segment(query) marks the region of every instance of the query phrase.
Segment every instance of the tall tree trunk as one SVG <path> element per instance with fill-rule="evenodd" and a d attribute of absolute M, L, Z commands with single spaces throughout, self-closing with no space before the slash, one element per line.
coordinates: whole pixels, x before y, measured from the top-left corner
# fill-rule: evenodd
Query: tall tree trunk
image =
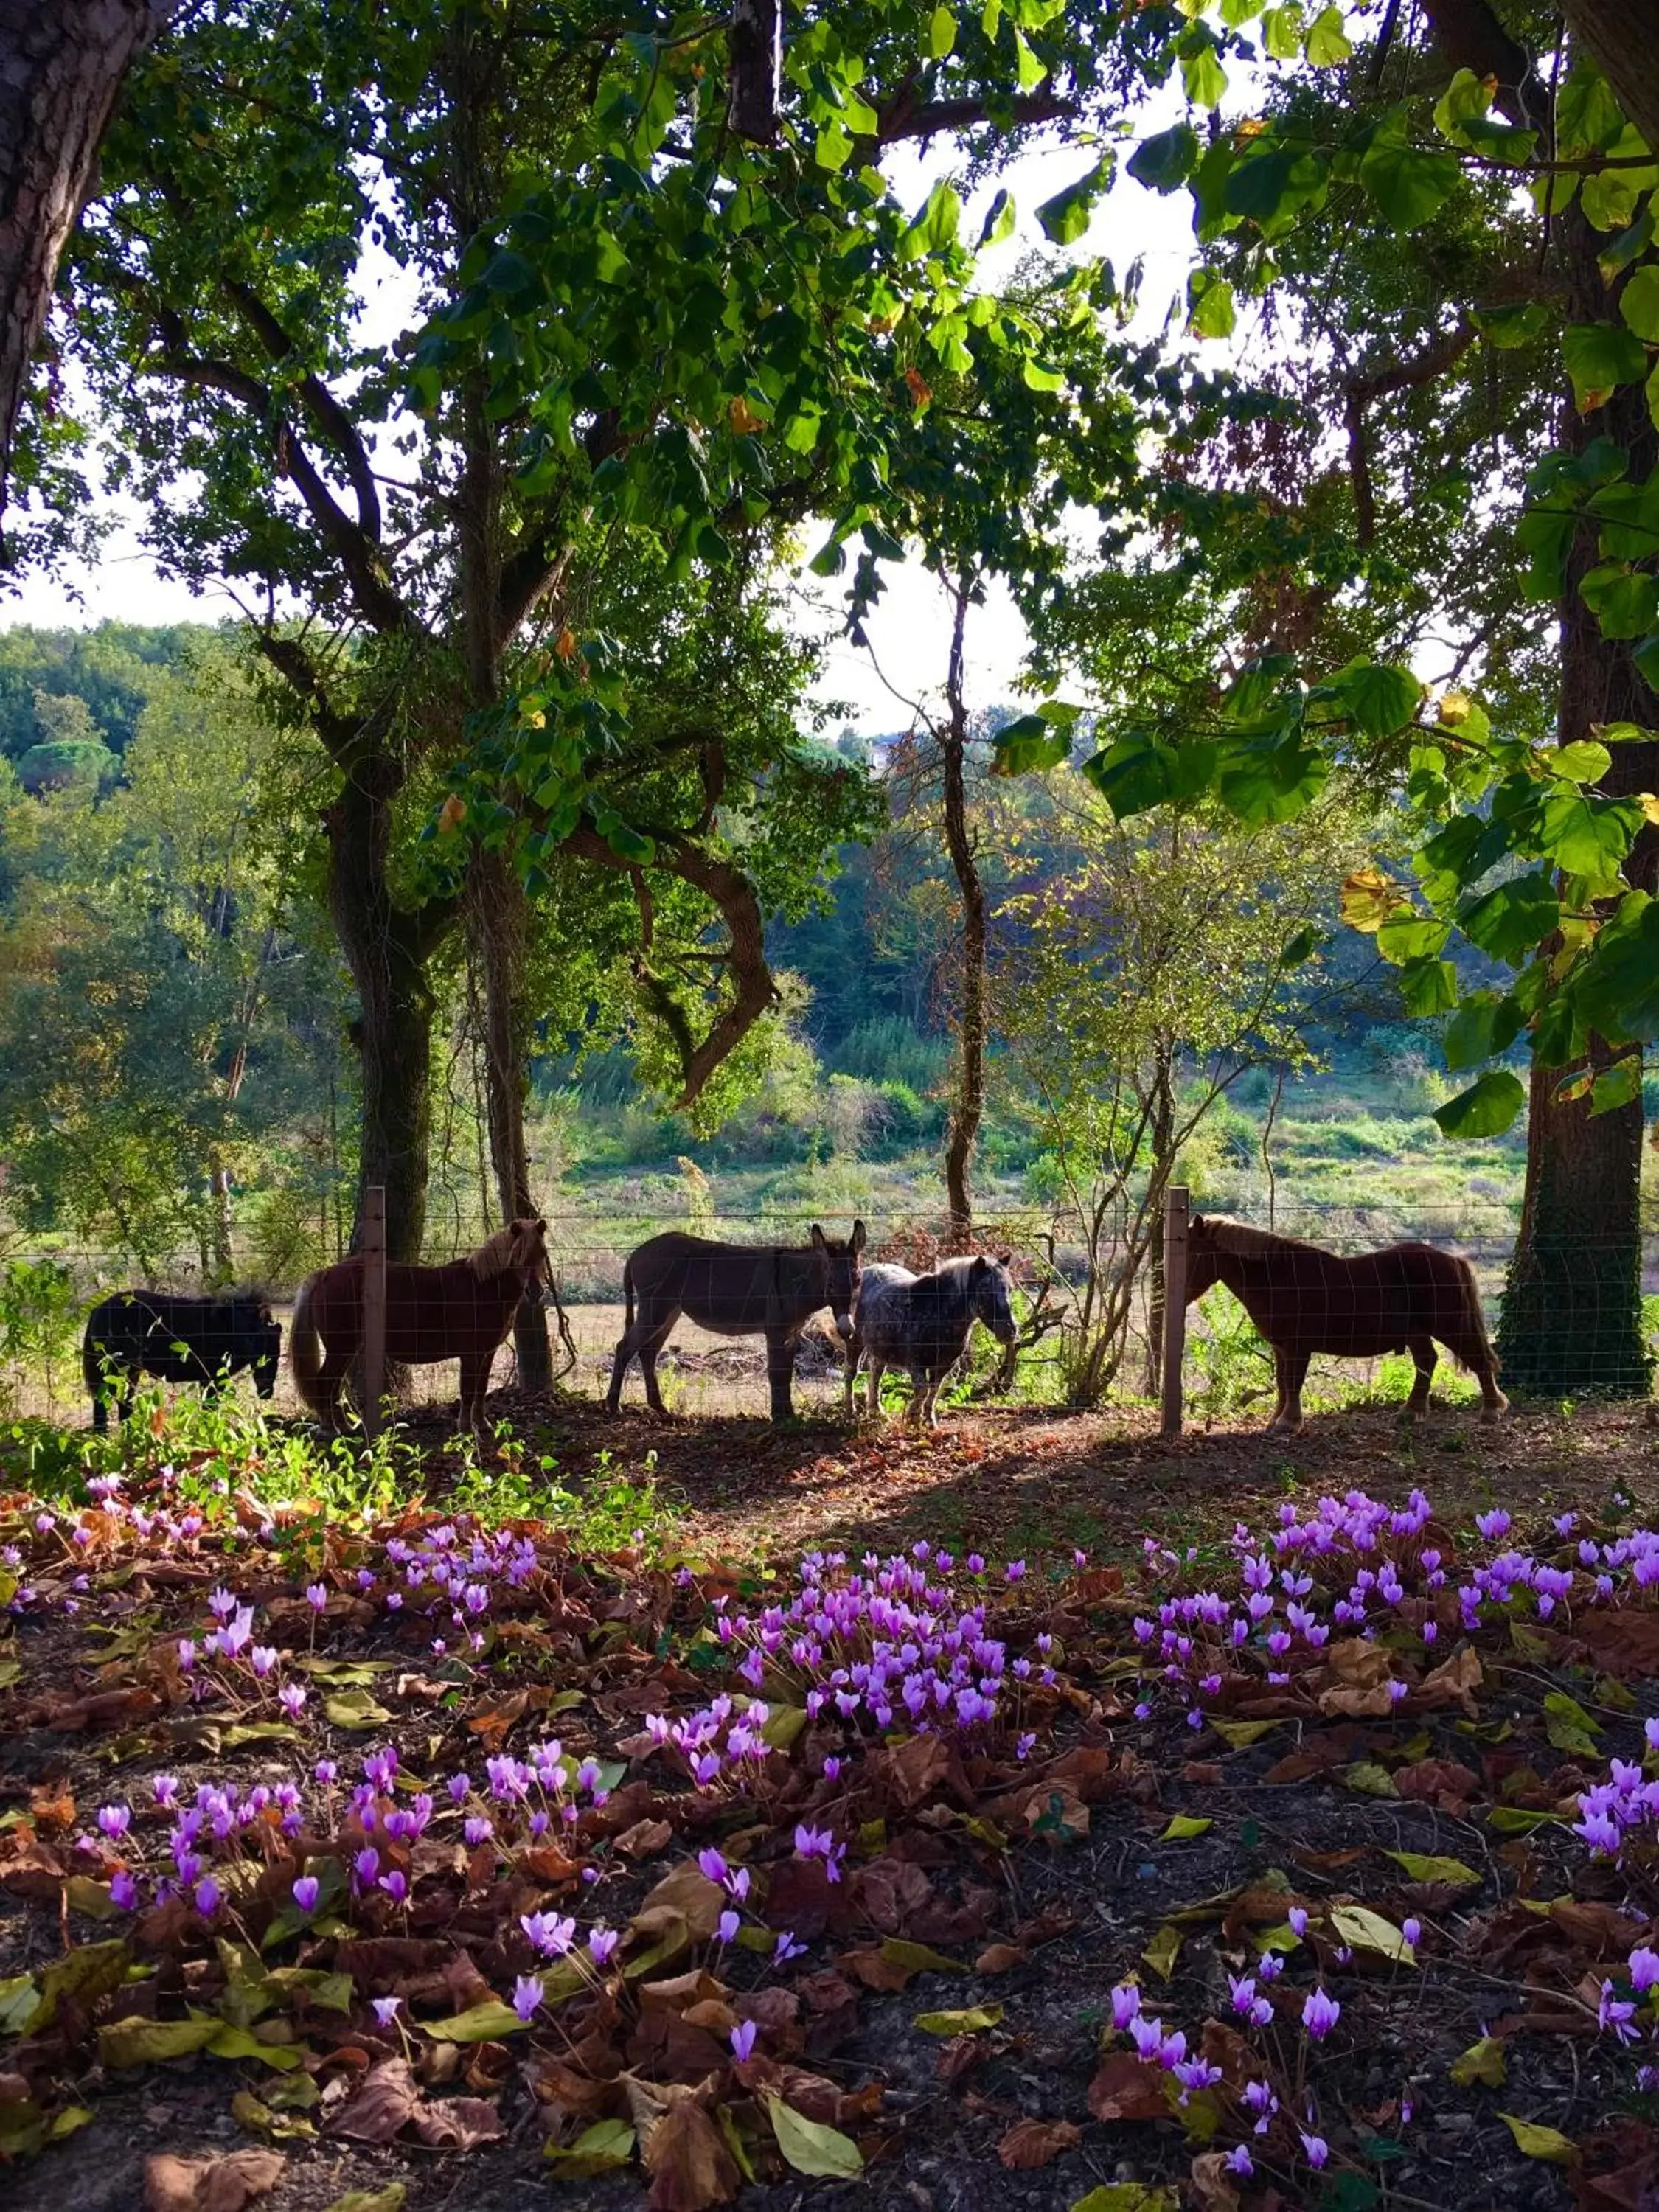
<path fill-rule="evenodd" d="M 1174 1171 L 1175 1093 L 1173 1051 L 1165 1040 L 1159 1039 L 1154 1046 L 1153 1094 L 1151 1115 L 1152 1188 L 1148 1203 L 1156 1224 L 1148 1252 L 1149 1279 L 1146 1395 L 1156 1398 L 1161 1387 L 1166 1302 L 1162 1224 L 1164 1195 Z"/>
<path fill-rule="evenodd" d="M 3 512 L 15 434 L 33 352 L 45 327 L 59 259 L 92 184 L 99 145 L 131 61 L 169 21 L 178 0 L 0 0 L 0 512 Z"/>
<path fill-rule="evenodd" d="M 1563 0 L 1562 11 L 1570 27 L 1606 76 L 1629 120 L 1634 124 L 1650 148 L 1659 152 L 1659 47 L 1652 0 Z"/>
<path fill-rule="evenodd" d="M 963 651 L 969 586 L 965 577 L 954 588 L 953 626 L 947 677 L 948 726 L 940 738 L 945 842 L 960 895 L 963 925 L 963 966 L 957 1019 L 960 1054 L 957 1097 L 951 1110 L 945 1159 L 949 1240 L 953 1247 L 965 1246 L 972 1233 L 971 1165 L 983 1112 L 986 1036 L 986 904 L 974 838 L 969 827 L 965 785 L 968 726 L 963 669 Z"/>
<path fill-rule="evenodd" d="M 1522 1223 L 1509 1273 L 1497 1341 L 1506 1381 L 1513 1389 L 1545 1395 L 1646 1395 L 1650 1369 L 1642 1334 L 1639 1218 L 1642 1112 L 1639 1097 L 1607 1115 L 1591 1116 L 1588 1099 L 1557 1103 L 1565 1070 L 1533 1070 Z M 1563 744 L 1589 738 L 1598 722 L 1659 726 L 1659 702 L 1635 669 L 1627 642 L 1605 638 L 1578 586 L 1597 558 L 1594 526 L 1582 528 L 1569 557 L 1560 607 L 1561 667 L 1557 735 Z M 1511 120 L 1538 129 L 1542 143 L 1552 143 L 1551 91 L 1486 0 L 1425 0 L 1425 12 L 1445 60 L 1496 81 L 1498 103 Z M 1607 284 L 1597 264 L 1601 240 L 1575 202 L 1556 219 L 1553 241 L 1569 324 L 1620 319 L 1616 300 L 1626 276 Z M 1588 422 L 1564 400 L 1564 442 L 1580 450 L 1594 437 L 1609 438 L 1627 450 L 1629 481 L 1645 482 L 1659 460 L 1659 444 L 1639 386 L 1621 388 Z M 1659 779 L 1659 743 L 1616 745 L 1601 790 L 1615 795 L 1653 788 Z M 1625 866 L 1631 883 L 1651 890 L 1659 872 L 1659 837 L 1644 829 Z M 1611 24 L 1620 14 L 1620 0 L 1594 0 L 1588 9 Z M 1591 1040 L 1590 1070 L 1610 1066 L 1613 1056 L 1601 1040 Z M 1651 11 L 1639 1 L 1624 10 L 1631 29 L 1638 13 L 1651 33 Z"/>
<path fill-rule="evenodd" d="M 490 1153 L 504 1221 L 536 1214 L 523 1113 L 527 1085 L 526 1042 L 522 1022 L 525 947 L 528 924 L 527 899 L 511 854 L 498 849 L 477 851 L 470 872 L 471 910 L 484 981 L 483 1022 L 487 1119 Z M 544 1392 L 551 1388 L 552 1370 L 549 1334 L 540 1284 L 528 1285 L 514 1322 L 520 1385 L 526 1391 Z"/>
<path fill-rule="evenodd" d="M 376 750 L 359 757 L 346 766 L 343 788 L 325 817 L 329 842 L 328 894 L 331 913 L 359 1001 L 352 1039 L 359 1054 L 362 1085 L 361 1139 L 355 1246 L 361 1230 L 363 1190 L 376 1183 L 385 1187 L 387 1258 L 405 1263 L 419 1261 L 424 1232 L 430 1143 L 430 1062 L 434 1003 L 427 964 L 453 912 L 436 904 L 413 912 L 393 902 L 389 870 L 393 800 L 403 780 L 401 769 Z"/>
<path fill-rule="evenodd" d="M 1527 1169 L 1520 1230 L 1509 1272 L 1498 1340 L 1506 1383 L 1516 1391 L 1547 1395 L 1646 1395 L 1651 1374 L 1641 1313 L 1640 1198 L 1644 1115 L 1640 1094 L 1611 1112 L 1592 1116 L 1588 1097 L 1557 1102 L 1567 1070 L 1534 1068 L 1530 1083 Z M 1591 738 L 1596 725 L 1617 722 L 1659 726 L 1659 701 L 1635 668 L 1628 642 L 1605 637 L 1579 589 L 1582 578 L 1598 561 L 1595 527 L 1582 527 L 1569 556 L 1560 609 L 1561 665 L 1557 736 L 1563 745 Z M 1640 388 L 1620 392 L 1587 422 L 1569 404 L 1564 410 L 1564 439 L 1579 450 L 1594 436 L 1614 439 L 1629 453 L 1629 480 L 1644 482 L 1659 462 L 1659 444 Z M 1559 219 L 1559 248 L 1572 322 L 1618 318 L 1616 290 L 1607 287 L 1597 264 L 1598 238 L 1574 205 Z M 1615 796 L 1653 789 L 1659 780 L 1659 743 L 1615 745 L 1600 790 Z M 1659 875 L 1659 836 L 1644 828 L 1625 866 L 1631 884 L 1651 891 Z M 1592 1038 L 1589 1068 L 1600 1072 L 1618 1055 Z"/>

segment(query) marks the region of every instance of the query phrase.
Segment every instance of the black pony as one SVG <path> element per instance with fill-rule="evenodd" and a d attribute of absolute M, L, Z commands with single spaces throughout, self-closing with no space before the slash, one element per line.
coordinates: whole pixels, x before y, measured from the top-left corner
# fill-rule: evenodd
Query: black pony
<path fill-rule="evenodd" d="M 107 1427 L 107 1401 L 112 1392 L 119 1418 L 125 1419 L 141 1375 L 147 1372 L 170 1381 L 210 1385 L 244 1368 L 252 1368 L 258 1395 L 269 1399 L 276 1390 L 281 1342 L 281 1331 L 267 1304 L 253 1294 L 197 1297 L 130 1289 L 103 1299 L 88 1316 L 82 1346 L 83 1376 L 93 1401 L 94 1428 L 101 1434 Z"/>

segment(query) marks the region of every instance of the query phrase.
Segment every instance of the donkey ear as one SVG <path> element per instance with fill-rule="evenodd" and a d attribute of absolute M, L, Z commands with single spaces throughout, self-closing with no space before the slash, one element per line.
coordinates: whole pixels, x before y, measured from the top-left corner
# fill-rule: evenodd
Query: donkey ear
<path fill-rule="evenodd" d="M 1200 1214 L 1194 1214 L 1189 1218 L 1188 1227 L 1189 1231 L 1203 1231 L 1207 1230 L 1208 1224 L 1205 1218 Z"/>
<path fill-rule="evenodd" d="M 811 1230 L 810 1241 L 812 1247 L 818 1249 L 825 1249 L 827 1242 L 823 1231 L 820 1224 L 814 1223 Z"/>
<path fill-rule="evenodd" d="M 1011 1249 L 1006 1249 L 997 1255 L 997 1264 L 1001 1267 L 1006 1267 L 1012 1264 L 1013 1258 L 1013 1255 Z"/>
<path fill-rule="evenodd" d="M 538 1232 L 544 1236 L 548 1228 L 547 1219 L 544 1217 L 538 1217 L 535 1218 L 534 1226 Z"/>
<path fill-rule="evenodd" d="M 990 1262 L 983 1254 L 977 1254 L 974 1257 L 971 1273 L 975 1278 L 990 1272 Z"/>
<path fill-rule="evenodd" d="M 866 1246 L 866 1225 L 861 1218 L 856 1218 L 854 1224 L 848 1248 L 854 1255 L 860 1253 Z"/>

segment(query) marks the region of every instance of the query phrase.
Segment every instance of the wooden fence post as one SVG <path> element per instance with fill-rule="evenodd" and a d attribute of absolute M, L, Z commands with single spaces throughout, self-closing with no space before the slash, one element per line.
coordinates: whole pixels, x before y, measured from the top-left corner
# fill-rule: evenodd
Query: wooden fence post
<path fill-rule="evenodd" d="M 380 1432 L 386 1373 L 386 1194 L 384 1186 L 369 1186 L 364 1191 L 361 1251 L 363 1263 L 362 1419 L 365 1437 L 372 1442 Z"/>
<path fill-rule="evenodd" d="M 1180 1436 L 1183 1420 L 1182 1376 L 1186 1328 L 1186 1302 L 1189 1194 L 1187 1186 L 1170 1186 L 1165 1192 L 1164 1222 L 1164 1284 L 1162 1409 L 1161 1435 L 1167 1439 Z"/>

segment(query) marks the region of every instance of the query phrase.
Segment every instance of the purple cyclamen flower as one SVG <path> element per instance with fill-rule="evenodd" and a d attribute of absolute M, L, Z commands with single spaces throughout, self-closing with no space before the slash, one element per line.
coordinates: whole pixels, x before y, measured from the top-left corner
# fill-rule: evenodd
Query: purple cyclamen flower
<path fill-rule="evenodd" d="M 520 2021 L 527 2024 L 532 2020 L 543 2000 L 544 1993 L 541 1981 L 534 1975 L 520 1975 L 515 1981 L 513 2000 L 513 2008 Z"/>
<path fill-rule="evenodd" d="M 1119 2033 L 1127 2032 L 1132 2022 L 1139 2015 L 1142 2000 L 1139 1987 L 1131 1982 L 1114 1986 L 1110 1993 L 1113 2027 Z"/>
<path fill-rule="evenodd" d="M 151 1778 L 151 1787 L 155 1803 L 159 1809 L 170 1810 L 176 1805 L 179 1785 L 176 1778 L 169 1774 L 159 1773 Z"/>
<path fill-rule="evenodd" d="M 211 1917 L 217 1909 L 222 1899 L 222 1890 L 216 1881 L 210 1875 L 203 1877 L 196 1885 L 193 1894 L 194 1907 L 204 1917 Z"/>
<path fill-rule="evenodd" d="M 111 1900 L 118 1910 L 130 1911 L 137 1908 L 139 1897 L 137 1885 L 132 1875 L 125 1869 L 119 1869 L 110 1879 Z"/>
<path fill-rule="evenodd" d="M 1328 2158 L 1328 2145 L 1322 2136 L 1302 2130 L 1298 2130 L 1305 2154 L 1310 2166 L 1317 2170 L 1324 2168 Z"/>
<path fill-rule="evenodd" d="M 1287 1911 L 1287 1921 L 1294 1934 L 1299 1938 L 1305 1938 L 1308 1924 L 1308 1915 L 1306 1910 L 1299 1906 L 1291 1906 Z"/>
<path fill-rule="evenodd" d="M 328 1595 L 325 1586 L 319 1582 L 307 1587 L 305 1594 L 307 1601 L 315 1613 L 320 1613 L 325 1607 Z"/>
<path fill-rule="evenodd" d="M 717 1940 L 723 1946 L 730 1945 L 736 1939 L 740 1925 L 740 1917 L 737 1911 L 728 1909 L 720 1914 L 717 1925 Z"/>
<path fill-rule="evenodd" d="M 1420 1942 L 1422 1931 L 1420 1920 L 1414 1916 L 1405 1918 L 1401 1927 L 1401 1934 L 1407 1944 L 1415 1950 Z"/>
<path fill-rule="evenodd" d="M 596 1927 L 590 1931 L 587 1942 L 588 1950 L 594 1963 L 601 1967 L 608 1962 L 616 1950 L 621 1940 L 620 1933 L 603 1927 Z"/>
<path fill-rule="evenodd" d="M 1633 2043 L 1638 2039 L 1638 2032 L 1631 2024 L 1637 2008 L 1632 2001 L 1618 1999 L 1611 1981 L 1602 1980 L 1598 2019 L 1600 2029 L 1604 2033 L 1611 2031 L 1620 2043 Z"/>
<path fill-rule="evenodd" d="M 1638 1995 L 1644 1995 L 1659 1982 L 1659 1953 L 1646 1946 L 1638 1946 L 1629 1954 L 1627 1966 L 1632 1986 Z"/>
<path fill-rule="evenodd" d="M 805 1954 L 806 1945 L 796 1941 L 792 1929 L 778 1932 L 774 1952 L 774 1964 L 780 1964 Z"/>
<path fill-rule="evenodd" d="M 1229 2171 L 1244 2176 L 1250 2176 L 1254 2172 L 1254 2164 L 1248 2145 L 1241 2142 L 1228 2154 L 1224 2162 Z"/>
<path fill-rule="evenodd" d="M 698 1866 L 707 1879 L 715 1883 L 724 1882 L 728 1870 L 726 1861 L 718 1850 L 709 1847 L 701 1850 L 698 1856 Z"/>
<path fill-rule="evenodd" d="M 105 1837 L 113 1840 L 124 1836 L 130 1826 L 131 1818 L 131 1808 L 125 1803 L 114 1803 L 100 1808 L 96 1817 L 99 1829 Z"/>
<path fill-rule="evenodd" d="M 757 2033 L 757 2024 L 750 2020 L 734 2027 L 730 2033 L 731 2046 L 736 2060 L 747 2063 L 752 2053 Z"/>
<path fill-rule="evenodd" d="M 1497 1508 L 1475 1516 L 1475 1526 L 1482 1536 L 1490 1540 L 1498 1540 L 1507 1534 L 1511 1525 L 1511 1517 L 1506 1510 Z"/>
<path fill-rule="evenodd" d="M 401 1996 L 394 1996 L 375 1997 L 371 2002 L 378 2025 L 384 2029 L 392 2025 L 403 2003 Z"/>
<path fill-rule="evenodd" d="M 1303 2026 L 1314 2040 L 1322 2040 L 1336 2024 L 1340 2016 L 1341 2005 L 1322 1988 L 1316 1988 L 1306 1999 L 1302 2014 Z"/>
<path fill-rule="evenodd" d="M 315 1910 L 319 1893 L 320 1886 L 318 1877 L 305 1875 L 295 1880 L 292 1887 L 292 1896 L 294 1903 L 301 1912 L 309 1915 Z"/>
<path fill-rule="evenodd" d="M 405 1902 L 408 1893 L 408 1880 L 401 1869 L 394 1869 L 379 1877 L 378 1886 L 386 1891 L 395 1905 L 400 1905 Z"/>
<path fill-rule="evenodd" d="M 284 1684 L 278 1693 L 279 1702 L 291 1719 L 297 1720 L 307 1702 L 307 1691 L 303 1686 L 296 1682 L 290 1681 Z"/>

